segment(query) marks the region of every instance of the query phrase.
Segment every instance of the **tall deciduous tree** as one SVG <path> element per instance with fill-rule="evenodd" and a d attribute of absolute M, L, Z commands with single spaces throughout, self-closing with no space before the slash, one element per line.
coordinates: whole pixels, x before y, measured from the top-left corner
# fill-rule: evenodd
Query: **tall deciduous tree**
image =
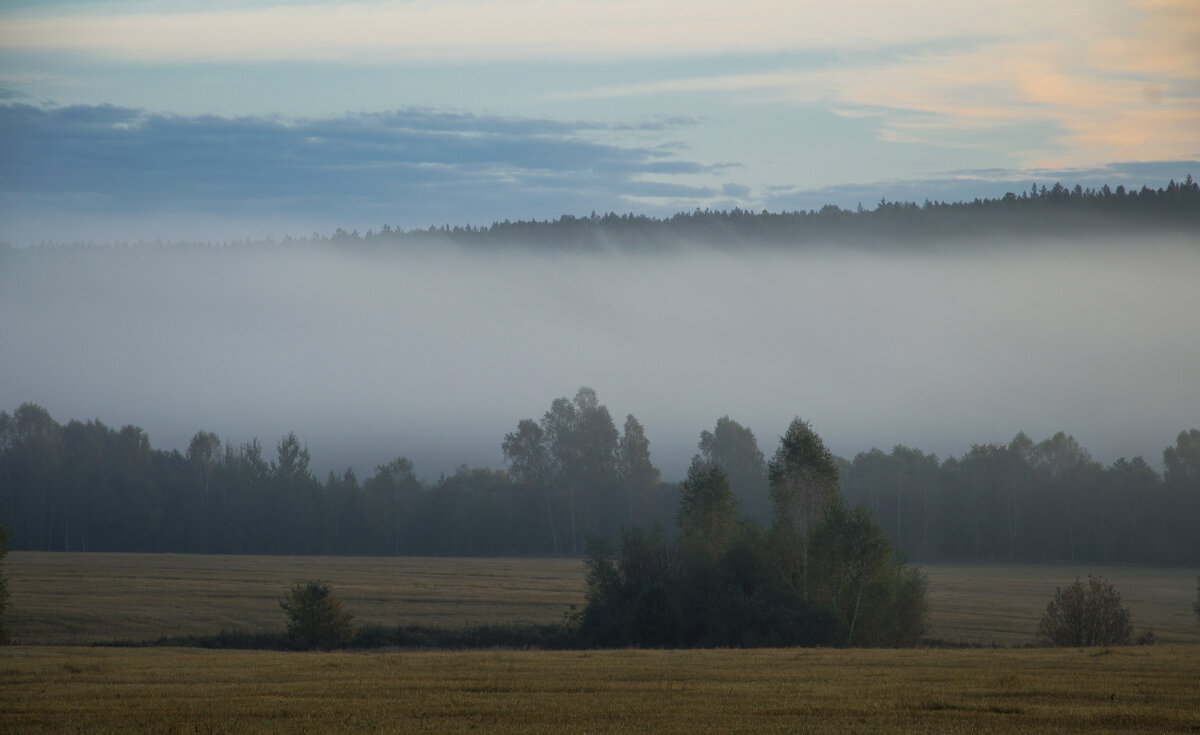
<path fill-rule="evenodd" d="M 615 495 L 618 484 L 618 434 L 607 408 L 599 403 L 594 389 L 581 387 L 573 400 L 563 397 L 554 400 L 539 424 L 540 436 L 528 420 L 519 423 L 517 432 L 505 436 L 505 451 L 515 475 L 521 478 L 536 478 L 547 467 L 548 482 L 556 494 L 565 500 L 571 551 L 575 555 L 582 551 L 581 542 L 588 533 L 614 534 L 619 514 Z"/>
<path fill-rule="evenodd" d="M 199 506 L 202 530 L 202 547 L 207 551 L 211 551 L 213 543 L 213 526 L 217 512 L 215 506 L 216 481 L 223 458 L 222 442 L 216 433 L 199 430 L 191 439 L 188 446 L 186 456 L 198 495 L 196 499 Z"/>
<path fill-rule="evenodd" d="M 766 464 L 763 453 L 759 449 L 754 433 L 726 415 L 718 419 L 713 431 L 702 431 L 699 443 L 700 454 L 705 461 L 720 468 L 728 478 L 730 486 L 744 512 L 759 521 L 765 522 L 770 518 L 771 505 L 766 473 Z"/>
<path fill-rule="evenodd" d="M 660 471 L 652 465 L 649 448 L 650 443 L 645 434 L 643 425 L 630 413 L 626 418 L 617 451 L 617 473 L 627 501 L 627 510 L 626 521 L 631 524 L 642 515 L 646 502 L 659 484 Z"/>
<path fill-rule="evenodd" d="M 402 548 L 406 512 L 411 509 L 414 497 L 419 492 L 421 485 L 415 474 L 413 463 L 405 457 L 398 457 L 390 462 L 377 466 L 375 476 L 367 480 L 364 486 L 367 498 L 367 507 L 370 513 L 370 527 L 374 537 L 381 542 L 376 553 L 399 555 Z"/>
<path fill-rule="evenodd" d="M 503 453 L 513 479 L 525 486 L 541 499 L 546 512 L 547 526 L 555 556 L 560 553 L 556 518 L 559 494 L 555 492 L 552 484 L 554 477 L 554 465 L 543 428 L 531 419 L 522 419 L 518 424 L 516 431 L 506 434 L 502 446 Z"/>
<path fill-rule="evenodd" d="M 678 525 L 686 547 L 714 561 L 724 554 L 735 532 L 738 516 L 738 504 L 725 474 L 721 468 L 706 462 L 698 456 L 693 459 L 686 478 L 680 487 Z"/>
<path fill-rule="evenodd" d="M 831 453 L 808 423 L 796 417 L 781 440 L 780 445 L 768 468 L 774 512 L 773 533 L 779 570 L 786 581 L 799 591 L 804 600 L 809 600 L 809 562 L 810 540 L 827 504 L 838 490 L 838 472 Z"/>

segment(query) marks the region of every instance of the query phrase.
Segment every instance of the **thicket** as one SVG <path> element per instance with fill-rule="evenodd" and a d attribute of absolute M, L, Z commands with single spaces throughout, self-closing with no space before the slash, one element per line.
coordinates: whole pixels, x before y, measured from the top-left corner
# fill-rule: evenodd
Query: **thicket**
<path fill-rule="evenodd" d="M 677 533 L 670 541 L 660 529 L 625 531 L 616 554 L 601 540 L 594 541 L 587 562 L 587 601 L 578 635 L 589 646 L 702 647 L 805 646 L 900 646 L 917 644 L 925 629 L 927 611 L 923 576 L 897 558 L 877 522 L 863 506 L 847 509 L 837 490 L 837 469 L 822 442 L 805 422 L 794 421 L 770 465 L 774 517 L 769 530 L 741 514 L 723 469 L 697 456 L 680 488 Z"/>
<path fill-rule="evenodd" d="M 1131 644 L 1133 630 L 1130 611 L 1121 604 L 1120 594 L 1104 579 L 1090 576 L 1086 585 L 1078 579 L 1071 586 L 1057 589 L 1054 599 L 1049 603 L 1039 624 L 1038 640 L 1045 645 L 1079 647 Z"/>

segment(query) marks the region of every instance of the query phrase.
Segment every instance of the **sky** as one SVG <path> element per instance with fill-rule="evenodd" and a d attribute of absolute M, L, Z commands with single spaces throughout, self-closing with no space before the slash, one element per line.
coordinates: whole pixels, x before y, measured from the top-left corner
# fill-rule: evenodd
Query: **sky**
<path fill-rule="evenodd" d="M 1191 0 L 1096 0 L 902 3 L 880 0 L 841 3 L 785 1 L 467 0 L 388 2 L 197 2 L 8 0 L 0 10 L 0 240 L 20 246 L 40 242 L 177 239 L 226 240 L 396 226 L 412 228 L 612 211 L 665 215 L 698 207 L 790 210 L 894 200 L 965 199 L 1027 190 L 1033 182 L 1160 186 L 1200 169 L 1200 7 Z"/>
<path fill-rule="evenodd" d="M 417 228 L 612 212 L 663 216 L 698 208 L 791 210 L 999 196 L 1034 185 L 1159 187 L 1200 173 L 1200 6 L 1194 0 L 806 1 L 457 0 L 382 2 L 7 0 L 0 7 L 0 243 L 226 242 L 393 227 Z M 503 434 L 586 384 L 618 420 L 637 414 L 667 479 L 681 475 L 700 433 L 725 413 L 754 429 L 768 455 L 793 416 L 807 418 L 840 456 L 901 443 L 949 456 L 1026 430 L 1036 441 L 1066 430 L 1104 461 L 1141 454 L 1151 461 L 1200 415 L 1200 347 L 1194 338 L 1200 268 L 1193 243 L 1125 240 L 946 258 L 847 254 L 815 260 L 725 256 L 482 259 L 459 252 L 385 265 L 303 253 L 267 259 L 229 249 L 217 260 L 64 257 L 0 258 L 0 411 L 35 401 L 56 416 L 143 426 L 156 446 L 181 447 L 200 428 L 238 443 L 258 436 L 269 449 L 288 430 L 310 443 L 319 470 L 354 465 L 361 475 L 402 453 L 428 478 L 465 463 L 498 467 Z"/>

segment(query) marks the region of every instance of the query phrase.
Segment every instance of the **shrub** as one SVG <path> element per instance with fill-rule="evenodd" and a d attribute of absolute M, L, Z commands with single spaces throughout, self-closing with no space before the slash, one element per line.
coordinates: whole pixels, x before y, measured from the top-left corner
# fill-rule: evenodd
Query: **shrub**
<path fill-rule="evenodd" d="M 1087 646 L 1126 645 L 1131 642 L 1132 626 L 1129 610 L 1122 606 L 1120 596 L 1109 583 L 1102 579 L 1089 576 L 1086 587 L 1078 578 L 1070 587 L 1057 589 L 1055 597 L 1048 605 L 1039 625 L 1038 636 L 1039 642 L 1052 646 Z"/>
<path fill-rule="evenodd" d="M 306 649 L 316 648 L 326 650 L 345 645 L 353 638 L 353 632 L 350 623 L 354 615 L 344 610 L 342 600 L 332 593 L 328 584 L 318 580 L 305 583 L 297 582 L 279 604 L 289 618 L 288 627 L 288 638 L 298 647 Z"/>

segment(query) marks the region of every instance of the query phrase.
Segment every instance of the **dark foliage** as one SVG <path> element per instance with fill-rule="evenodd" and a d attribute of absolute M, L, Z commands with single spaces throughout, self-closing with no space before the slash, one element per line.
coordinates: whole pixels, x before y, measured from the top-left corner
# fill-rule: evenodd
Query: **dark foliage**
<path fill-rule="evenodd" d="M 895 646 L 916 644 L 924 632 L 927 612 L 923 577 L 896 559 L 879 525 L 864 507 L 846 510 L 836 490 L 836 473 L 819 439 L 805 423 L 797 421 L 796 442 L 784 442 L 774 479 L 789 477 L 791 500 L 776 502 L 776 518 L 769 534 L 749 518 L 741 517 L 723 470 L 697 457 L 680 489 L 677 537 L 669 541 L 660 530 L 627 529 L 616 554 L 601 540 L 593 541 L 587 561 L 587 601 L 578 636 L 584 646 L 723 647 L 846 645 Z M 780 532 L 779 527 L 796 525 L 778 515 L 804 514 L 809 532 L 800 535 Z M 810 512 L 812 505 L 821 505 L 821 513 Z"/>
<path fill-rule="evenodd" d="M 489 625 L 459 628 L 445 628 L 412 625 L 391 627 L 370 625 L 357 628 L 350 639 L 338 647 L 349 650 L 413 649 L 469 650 L 488 649 L 543 649 L 548 650 L 569 649 L 579 647 L 570 627 L 559 625 Z M 287 651 L 302 648 L 289 634 L 259 632 L 242 629 L 226 629 L 215 635 L 205 636 L 165 637 L 154 641 L 106 643 L 97 645 L 124 647 L 187 647 L 213 649 L 267 650 Z"/>
<path fill-rule="evenodd" d="M 350 625 L 353 615 L 345 610 L 342 601 L 333 593 L 329 584 L 316 580 L 305 583 L 296 583 L 279 603 L 288 618 L 288 639 L 299 648 L 328 650 L 344 646 L 353 638 L 354 633 Z"/>
<path fill-rule="evenodd" d="M 1132 637 L 1132 625 L 1129 610 L 1121 605 L 1121 598 L 1111 584 L 1102 579 L 1089 576 L 1086 586 L 1078 579 L 1067 588 L 1059 588 L 1053 600 L 1048 605 L 1038 628 L 1038 640 L 1045 645 L 1083 647 L 1089 646 L 1128 645 Z"/>
<path fill-rule="evenodd" d="M 577 647 L 577 641 L 568 627 L 549 625 L 489 625 L 461 628 L 443 628 L 411 625 L 393 627 L 365 626 L 357 631 L 353 639 L 346 646 L 352 649 L 411 648 L 423 648 L 453 650 L 498 649 L 568 649 Z"/>
<path fill-rule="evenodd" d="M 819 209 L 782 212 L 701 209 L 661 219 L 642 215 L 612 213 L 582 217 L 564 215 L 554 221 L 502 221 L 484 227 L 444 226 L 406 232 L 389 226 L 363 234 L 338 230 L 332 237 L 308 240 L 343 247 L 384 249 L 451 243 L 482 248 L 509 247 L 582 251 L 604 251 L 617 247 L 640 252 L 661 250 L 682 242 L 727 249 L 731 243 L 755 242 L 759 247 L 790 248 L 835 244 L 862 247 L 887 247 L 892 244 L 927 247 L 941 243 L 982 242 L 998 236 L 1056 236 L 1158 231 L 1194 231 L 1200 223 L 1200 186 L 1189 176 L 1182 182 L 1171 181 L 1163 188 L 1117 189 L 1033 185 L 1028 191 L 1007 193 L 1003 197 L 965 202 L 880 202 L 872 209 L 845 210 L 830 204 Z"/>
<path fill-rule="evenodd" d="M 649 460 L 648 442 L 635 418 L 628 418 L 622 435 L 590 391 L 556 400 L 542 423 L 526 419 L 503 441 L 510 471 L 464 467 L 433 482 L 420 481 L 411 462 L 400 456 L 361 481 L 351 469 L 319 481 L 310 471 L 308 451 L 294 434 L 281 438 L 272 460 L 257 440 L 233 446 L 202 430 L 184 453 L 154 449 L 144 431 L 133 425 L 114 430 L 97 420 L 59 424 L 40 406 L 25 403 L 10 414 L 0 410 L 0 523 L 10 526 L 12 549 L 25 550 L 286 554 L 513 556 L 570 555 L 591 534 L 618 546 L 622 527 L 662 525 L 672 536 L 680 486 L 661 481 Z M 912 560 L 999 560 L 1200 564 L 1200 538 L 1193 525 L 1200 512 L 1200 430 L 1190 429 L 1165 450 L 1162 475 L 1140 457 L 1103 466 L 1065 432 L 1038 443 L 1019 433 L 1009 444 L 978 444 L 961 457 L 945 459 L 903 446 L 861 453 L 849 461 L 829 457 L 832 467 L 814 479 L 833 477 L 848 508 L 862 503 L 870 511 L 897 552 Z M 736 509 L 763 524 L 766 471 L 752 433 L 725 419 L 701 446 L 700 460 L 725 472 Z M 776 498 L 792 505 L 810 496 L 800 491 L 829 485 L 783 484 L 785 466 L 775 463 Z M 772 532 L 798 534 L 804 527 L 795 523 Z M 705 531 L 726 534 L 736 523 Z M 789 562 L 798 575 L 802 558 Z"/>

